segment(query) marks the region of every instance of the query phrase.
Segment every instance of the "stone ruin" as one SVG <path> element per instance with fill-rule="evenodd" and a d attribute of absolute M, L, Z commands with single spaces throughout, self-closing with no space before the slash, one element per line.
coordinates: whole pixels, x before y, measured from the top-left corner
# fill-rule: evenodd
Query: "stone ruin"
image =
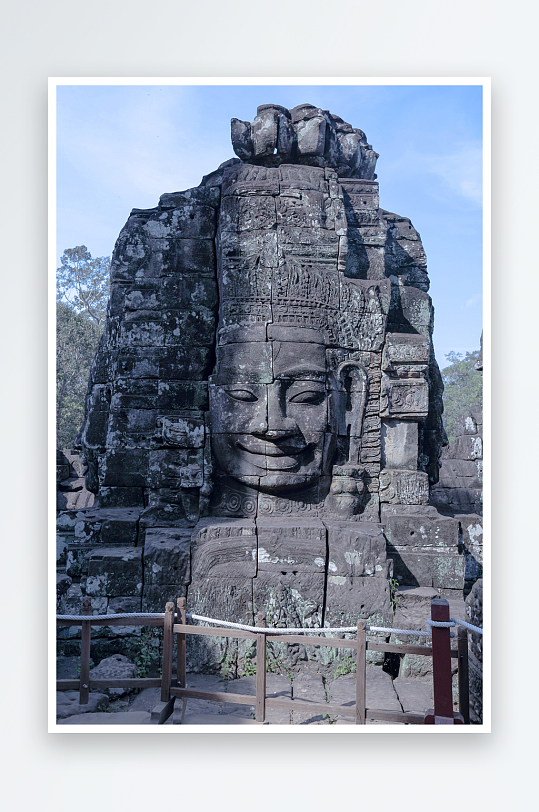
<path fill-rule="evenodd" d="M 80 447 L 85 470 L 85 485 L 77 469 L 65 485 L 58 519 L 60 568 L 64 582 L 64 609 L 80 611 L 80 597 L 91 596 L 93 612 L 164 611 L 165 602 L 187 595 L 188 612 L 254 625 L 259 609 L 266 613 L 268 625 L 317 628 L 355 625 L 359 616 L 376 625 L 393 623 L 395 587 L 431 589 L 432 594 L 463 595 L 467 564 L 459 519 L 429 501 L 438 480 L 442 447 L 447 444 L 441 418 L 443 386 L 432 343 L 433 313 L 425 255 L 420 237 L 408 218 L 380 208 L 375 166 L 378 157 L 362 132 L 327 111 L 305 103 L 291 110 L 275 105 L 261 105 L 252 123 L 232 119 L 232 144 L 236 155 L 191 189 L 162 195 L 156 208 L 132 211 L 116 243 L 111 264 L 111 291 L 105 330 L 91 370 Z M 211 670 L 233 662 L 237 668 L 251 653 L 245 642 L 190 638 L 192 670 Z M 303 665 L 322 671 L 337 653 L 275 643 L 276 659 L 292 670 Z M 102 631 L 103 652 L 118 651 L 117 627 Z M 123 648 L 139 629 L 123 629 Z M 78 632 L 66 629 L 64 644 Z"/>

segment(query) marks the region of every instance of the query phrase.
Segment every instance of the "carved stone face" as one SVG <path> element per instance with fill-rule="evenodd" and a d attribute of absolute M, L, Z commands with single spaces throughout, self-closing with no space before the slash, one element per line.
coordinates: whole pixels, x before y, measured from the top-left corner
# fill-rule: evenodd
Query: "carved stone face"
<path fill-rule="evenodd" d="M 325 343 L 312 343 L 313 331 L 294 328 L 291 341 L 269 340 L 231 343 L 219 348 L 217 373 L 212 377 L 210 385 L 210 406 L 212 422 L 212 447 L 222 470 L 235 479 L 262 490 L 275 493 L 309 486 L 317 482 L 321 475 L 328 472 L 335 445 L 335 436 L 331 428 L 330 404 Z"/>

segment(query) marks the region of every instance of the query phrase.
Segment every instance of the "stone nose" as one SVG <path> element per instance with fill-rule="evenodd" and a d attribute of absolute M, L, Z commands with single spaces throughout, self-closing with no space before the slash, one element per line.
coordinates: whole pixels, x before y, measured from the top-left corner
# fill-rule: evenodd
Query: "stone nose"
<path fill-rule="evenodd" d="M 268 410 L 267 417 L 267 425 L 265 433 L 265 438 L 275 440 L 292 436 L 298 432 L 298 427 L 296 421 L 286 415 L 286 408 L 283 395 L 282 386 L 280 382 L 276 382 L 272 385 L 268 385 L 268 391 L 267 406 Z"/>

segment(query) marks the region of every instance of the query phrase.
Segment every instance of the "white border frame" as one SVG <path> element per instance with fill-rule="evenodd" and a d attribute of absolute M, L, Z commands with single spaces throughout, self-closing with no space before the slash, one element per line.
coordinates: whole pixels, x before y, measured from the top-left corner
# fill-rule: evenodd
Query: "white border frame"
<path fill-rule="evenodd" d="M 491 586 L 492 582 L 491 471 L 492 448 L 491 423 L 491 115 L 491 79 L 487 77 L 180 77 L 49 77 L 48 124 L 48 171 L 49 175 L 48 264 L 49 270 L 48 303 L 49 312 L 48 333 L 48 459 L 49 463 L 48 480 L 48 605 L 48 731 L 58 733 L 228 733 L 282 734 L 307 733 L 318 735 L 388 733 L 451 735 L 462 733 L 491 733 Z M 483 643 L 483 724 L 466 726 L 402 726 L 398 725 L 372 726 L 289 726 L 195 725 L 173 726 L 139 725 L 56 725 L 56 598 L 55 594 L 56 556 L 56 495 L 55 382 L 56 189 L 56 88 L 62 85 L 88 86 L 131 85 L 261 85 L 362 85 L 366 86 L 403 85 L 478 85 L 483 87 L 483 406 L 484 465 L 483 566 L 483 622 L 485 630 Z"/>

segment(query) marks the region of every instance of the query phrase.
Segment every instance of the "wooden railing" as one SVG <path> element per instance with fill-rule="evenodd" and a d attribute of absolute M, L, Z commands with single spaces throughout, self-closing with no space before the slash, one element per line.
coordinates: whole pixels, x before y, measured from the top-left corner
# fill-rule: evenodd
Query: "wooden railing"
<path fill-rule="evenodd" d="M 432 646 L 390 643 L 367 640 L 366 620 L 358 619 L 356 639 L 331 638 L 306 634 L 279 634 L 249 631 L 242 629 L 220 628 L 191 625 L 187 623 L 186 598 L 177 598 L 177 623 L 175 623 L 174 603 L 168 602 L 165 608 L 161 700 L 168 705 L 161 718 L 163 724 L 172 712 L 175 699 L 195 698 L 255 707 L 255 722 L 265 723 L 266 709 L 305 710 L 327 714 L 333 713 L 349 718 L 357 724 L 366 724 L 367 720 L 403 724 L 460 724 L 469 723 L 468 675 L 467 671 L 468 651 L 466 628 L 459 628 L 458 649 L 451 649 L 450 628 L 432 628 Z M 350 649 L 356 652 L 356 683 L 355 704 L 350 706 L 271 697 L 266 696 L 266 643 L 267 641 Z M 433 660 L 434 708 L 426 714 L 366 708 L 366 651 L 430 656 Z M 186 636 L 192 635 L 226 637 L 256 641 L 256 694 L 250 695 L 203 691 L 188 688 L 186 684 Z M 431 620 L 446 622 L 450 621 L 449 606 L 447 600 L 435 599 L 431 605 Z M 458 659 L 459 677 L 459 713 L 453 712 L 451 661 L 452 657 Z M 177 660 L 175 681 L 173 677 L 173 636 L 177 634 Z M 265 627 L 265 614 L 259 611 L 256 624 L 260 628 Z"/>
<path fill-rule="evenodd" d="M 255 707 L 255 722 L 266 723 L 266 709 L 293 710 L 308 710 L 316 713 L 337 714 L 361 725 L 371 721 L 405 724 L 469 724 L 468 651 L 467 630 L 459 626 L 457 649 L 451 648 L 450 628 L 432 628 L 432 645 L 399 644 L 367 640 L 366 620 L 358 619 L 355 640 L 304 634 L 277 634 L 235 629 L 192 625 L 187 622 L 186 598 L 177 598 L 177 614 L 172 601 L 166 604 L 164 617 L 96 618 L 92 616 L 90 598 L 85 598 L 82 611 L 89 619 L 57 620 L 57 626 L 82 625 L 80 679 L 57 679 L 56 690 L 79 690 L 79 704 L 88 704 L 90 690 L 160 687 L 163 706 L 158 716 L 161 725 L 172 715 L 176 698 L 182 699 L 184 712 L 188 697 Z M 330 647 L 355 651 L 356 671 L 355 705 L 340 705 L 266 696 L 266 645 L 267 641 Z M 401 712 L 366 707 L 366 651 L 430 656 L 433 661 L 434 708 L 427 713 Z M 254 695 L 203 691 L 187 688 L 186 638 L 188 634 L 253 640 L 256 644 L 256 691 Z M 90 679 L 91 626 L 163 626 L 162 678 Z M 434 598 L 431 605 L 431 620 L 446 622 L 450 619 L 448 601 Z M 453 711 L 451 659 L 458 659 L 459 713 Z M 177 638 L 176 674 L 173 676 L 173 652 L 174 634 Z M 266 624 L 265 613 L 258 612 L 257 626 L 262 629 Z"/>
<path fill-rule="evenodd" d="M 137 688 L 160 687 L 162 683 L 161 678 L 140 678 L 100 679 L 90 678 L 91 626 L 164 626 L 164 618 L 139 617 L 127 618 L 116 618 L 113 614 L 105 618 L 94 618 L 91 614 L 91 598 L 85 598 L 82 605 L 82 615 L 88 615 L 88 620 L 66 620 L 56 619 L 57 627 L 68 627 L 81 625 L 81 644 L 80 675 L 79 679 L 56 679 L 56 691 L 69 690 L 79 690 L 79 701 L 81 705 L 88 704 L 90 690 L 101 690 L 109 688 L 122 688 L 126 690 Z"/>

